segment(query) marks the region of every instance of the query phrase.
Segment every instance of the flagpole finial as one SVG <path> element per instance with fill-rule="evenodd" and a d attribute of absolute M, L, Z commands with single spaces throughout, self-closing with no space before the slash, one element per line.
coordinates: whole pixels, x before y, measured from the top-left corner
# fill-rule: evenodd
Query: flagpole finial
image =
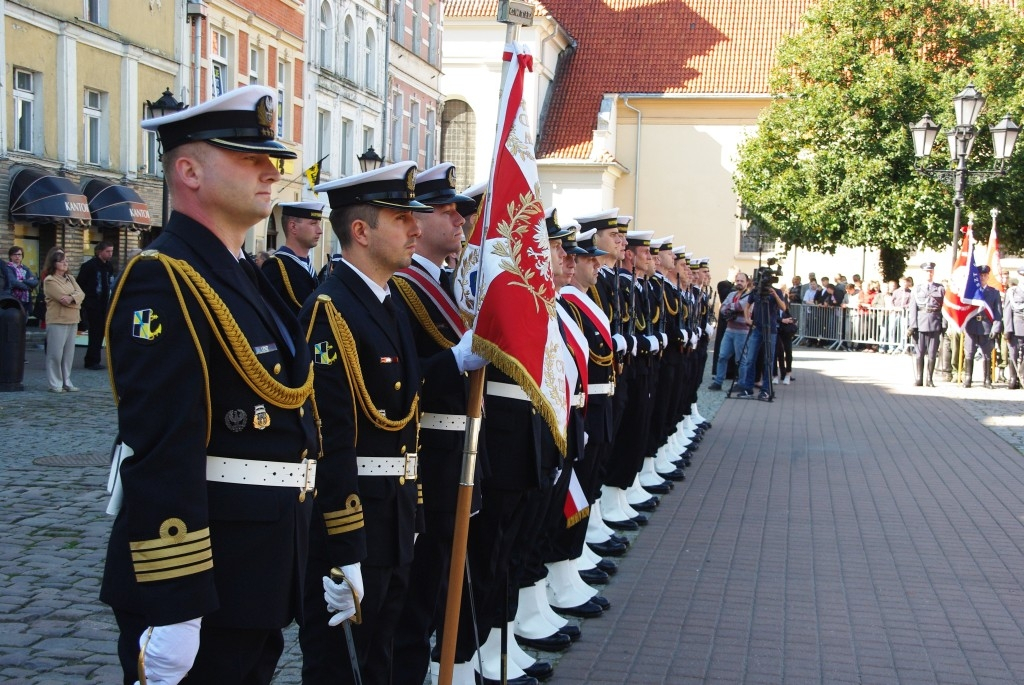
<path fill-rule="evenodd" d="M 992 208 L 990 211 L 990 214 L 993 219 L 993 220 L 1000 214 L 1000 210 L 996 208 Z"/>
<path fill-rule="evenodd" d="M 969 212 L 968 217 L 968 225 L 969 227 L 973 227 L 974 221 L 974 214 Z"/>

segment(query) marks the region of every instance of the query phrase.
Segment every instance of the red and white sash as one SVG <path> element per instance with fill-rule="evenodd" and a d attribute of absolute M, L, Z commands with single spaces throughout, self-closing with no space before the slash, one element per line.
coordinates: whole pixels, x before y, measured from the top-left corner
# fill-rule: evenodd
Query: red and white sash
<path fill-rule="evenodd" d="M 449 295 L 443 291 L 438 283 L 420 269 L 415 267 L 415 264 L 396 272 L 395 276 L 401 277 L 416 284 L 425 295 L 434 305 L 444 318 L 451 328 L 461 336 L 468 330 L 465 325 Z"/>
<path fill-rule="evenodd" d="M 609 319 L 596 303 L 574 286 L 567 285 L 560 290 L 560 294 L 590 320 L 600 333 L 609 350 L 615 349 L 611 336 Z"/>

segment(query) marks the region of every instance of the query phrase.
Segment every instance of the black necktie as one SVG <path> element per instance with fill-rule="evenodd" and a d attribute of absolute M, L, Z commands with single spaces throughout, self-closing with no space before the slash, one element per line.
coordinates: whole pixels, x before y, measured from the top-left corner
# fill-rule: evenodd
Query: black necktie
<path fill-rule="evenodd" d="M 442 268 L 440 275 L 439 281 L 442 288 L 447 294 L 452 295 L 452 273 L 450 270 Z"/>
<path fill-rule="evenodd" d="M 393 319 L 395 318 L 396 310 L 390 294 L 385 296 L 382 302 L 383 307 L 391 317 Z"/>

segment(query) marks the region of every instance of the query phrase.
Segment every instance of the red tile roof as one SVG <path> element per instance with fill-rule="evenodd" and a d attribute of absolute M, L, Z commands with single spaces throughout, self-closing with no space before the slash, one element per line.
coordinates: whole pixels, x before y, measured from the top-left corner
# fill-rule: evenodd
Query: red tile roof
<path fill-rule="evenodd" d="M 560 65 L 537 156 L 586 160 L 592 152 L 591 138 L 604 93 L 755 94 L 767 92 L 768 76 L 780 39 L 796 32 L 800 18 L 816 0 L 588 0 L 545 0 L 546 9 L 578 43 L 577 51 Z M 496 0 L 448 0 L 445 15 L 469 17 L 496 15 Z"/>

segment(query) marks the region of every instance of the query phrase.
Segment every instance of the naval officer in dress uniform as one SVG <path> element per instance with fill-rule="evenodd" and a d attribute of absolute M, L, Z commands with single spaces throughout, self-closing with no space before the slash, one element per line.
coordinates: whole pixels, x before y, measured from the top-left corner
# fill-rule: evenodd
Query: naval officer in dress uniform
<path fill-rule="evenodd" d="M 939 345 L 939 337 L 946 326 L 942 316 L 942 306 L 946 290 L 942 285 L 934 282 L 935 262 L 925 262 L 920 267 L 925 273 L 925 280 L 916 286 L 912 295 L 908 312 L 908 331 L 915 345 L 915 386 L 921 386 L 926 382 L 928 387 L 934 387 L 933 377 L 936 356 Z"/>
<path fill-rule="evenodd" d="M 111 481 L 115 495 L 108 511 L 117 511 L 108 547 L 100 599 L 112 607 L 121 632 L 118 649 L 126 684 L 135 683 L 144 671 L 149 683 L 198 683 L 269 683 L 283 648 L 282 629 L 298 616 L 317 454 L 310 360 L 298 322 L 242 250 L 247 230 L 270 215 L 272 184 L 281 177 L 272 159 L 296 156 L 274 140 L 274 91 L 250 85 L 175 114 L 142 122 L 160 138 L 172 212 L 159 239 L 126 267 L 110 307 L 107 354 L 118 415 L 119 440 Z"/>
<path fill-rule="evenodd" d="M 395 638 L 394 683 L 423 684 L 428 672 L 431 634 L 443 624 L 456 509 L 463 458 L 469 385 L 466 372 L 482 368 L 486 360 L 470 352 L 472 333 L 468 331 L 450 294 L 452 276 L 443 266 L 448 255 L 461 249 L 464 219 L 458 209 L 459 204 L 476 203 L 469 197 L 456 193 L 455 165 L 448 161 L 421 172 L 416 177 L 415 200 L 432 207 L 434 212 L 415 214 L 421 231 L 410 266 L 397 272 L 391 284 L 409 311 L 415 343 L 423 371 L 419 454 L 425 530 L 416 540 L 408 594 Z M 479 488 L 474 488 L 473 512 L 480 511 Z M 462 620 L 470 620 L 468 602 Z"/>
<path fill-rule="evenodd" d="M 418 356 L 407 314 L 388 284 L 395 272 L 409 266 L 421 231 L 413 213 L 432 211 L 414 199 L 416 164 L 404 162 L 316 186 L 315 192 L 326 192 L 331 209 L 330 220 L 344 257 L 299 313 L 314 361 L 314 385 L 321 411 L 323 454 L 311 533 L 304 620 L 300 626 L 304 684 L 353 683 L 354 670 L 343 630 L 337 624 L 354 616 L 353 636 L 362 682 L 369 684 L 390 682 L 393 636 L 407 593 L 415 533 L 421 532 L 417 475 L 420 389 L 422 378 Z"/>
<path fill-rule="evenodd" d="M 1020 285 L 1017 279 L 1012 279 L 1003 300 L 1003 326 L 1004 336 L 1008 344 L 1007 367 L 1008 389 L 1017 389 L 1021 387 L 1020 377 L 1022 372 L 1021 365 L 1021 356 L 1024 351 L 1024 286 Z M 1017 273 L 1024 276 L 1024 268 Z"/>
<path fill-rule="evenodd" d="M 966 334 L 964 342 L 964 388 L 971 388 L 975 350 L 980 349 L 982 353 L 983 375 L 983 387 L 993 388 L 993 365 L 992 355 L 994 344 L 1002 329 L 1002 305 L 999 291 L 988 285 L 991 270 L 987 264 L 977 267 L 983 291 L 983 296 L 986 306 L 978 309 L 966 322 L 964 328 Z"/>
<path fill-rule="evenodd" d="M 275 208 L 275 223 L 282 228 L 285 235 L 285 245 L 277 250 L 262 266 L 264 273 L 281 296 L 297 315 L 305 301 L 318 285 L 317 271 L 311 260 L 311 251 L 318 245 L 323 232 L 321 224 L 324 208 L 322 202 L 295 202 L 291 203 L 279 203 Z"/>

